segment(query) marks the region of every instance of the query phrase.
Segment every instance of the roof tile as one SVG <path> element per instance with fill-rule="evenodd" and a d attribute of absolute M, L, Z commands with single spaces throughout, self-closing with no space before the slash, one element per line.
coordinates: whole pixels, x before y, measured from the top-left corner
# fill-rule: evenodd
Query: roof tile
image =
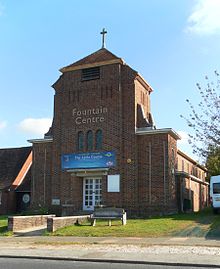
<path fill-rule="evenodd" d="M 0 149 L 0 189 L 4 189 L 10 187 L 13 182 L 17 176 L 22 167 L 29 155 L 32 149 L 32 147 L 24 147 L 20 148 L 12 148 Z"/>
<path fill-rule="evenodd" d="M 78 66 L 85 65 L 93 64 L 108 61 L 114 60 L 118 60 L 122 62 L 123 62 L 123 60 L 112 53 L 106 49 L 104 48 L 101 49 L 93 53 L 78 61 L 72 64 L 62 68 L 59 70 L 62 72 L 69 71 L 67 70 Z"/>

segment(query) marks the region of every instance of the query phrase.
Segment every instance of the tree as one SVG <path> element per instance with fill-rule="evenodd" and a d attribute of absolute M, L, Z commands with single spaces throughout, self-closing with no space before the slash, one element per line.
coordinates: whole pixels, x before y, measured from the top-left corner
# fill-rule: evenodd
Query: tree
<path fill-rule="evenodd" d="M 203 88 L 198 82 L 196 85 L 199 92 L 200 98 L 199 102 L 195 107 L 189 99 L 186 100 L 189 105 L 191 111 L 188 118 L 181 115 L 181 117 L 185 119 L 188 125 L 193 131 L 189 136 L 189 142 L 193 148 L 193 152 L 202 157 L 206 159 L 210 155 L 211 157 L 214 149 L 216 149 L 216 154 L 220 154 L 220 91 L 220 82 L 219 73 L 215 70 L 215 81 L 210 82 L 208 77 L 205 76 L 206 84 Z"/>
<path fill-rule="evenodd" d="M 209 151 L 208 155 L 206 159 L 206 166 L 208 169 L 208 175 L 219 175 L 220 173 L 220 147 L 209 147 Z"/>

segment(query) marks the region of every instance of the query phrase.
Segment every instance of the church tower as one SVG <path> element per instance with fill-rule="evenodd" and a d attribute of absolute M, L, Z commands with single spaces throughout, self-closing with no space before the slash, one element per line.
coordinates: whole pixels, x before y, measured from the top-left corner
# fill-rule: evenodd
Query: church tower
<path fill-rule="evenodd" d="M 171 129 L 156 129 L 150 109 L 150 96 L 152 88 L 139 73 L 127 65 L 122 58 L 116 56 L 104 47 L 104 29 L 102 48 L 86 57 L 74 63 L 60 69 L 62 74 L 53 86 L 55 91 L 54 102 L 54 114 L 52 126 L 43 139 L 30 140 L 33 144 L 32 206 L 44 206 L 59 214 L 66 215 L 74 214 L 81 211 L 93 211 L 95 206 L 100 205 L 123 207 L 131 215 L 147 215 L 160 212 L 175 212 L 177 208 L 175 191 L 174 168 L 177 151 L 176 146 L 176 141 L 180 137 Z"/>

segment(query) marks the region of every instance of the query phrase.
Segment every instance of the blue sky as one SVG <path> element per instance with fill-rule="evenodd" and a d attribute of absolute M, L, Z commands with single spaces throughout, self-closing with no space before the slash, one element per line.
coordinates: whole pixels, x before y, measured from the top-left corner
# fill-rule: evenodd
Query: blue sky
<path fill-rule="evenodd" d="M 189 130 L 184 120 L 180 118 L 180 114 L 188 115 L 190 111 L 185 100 L 189 99 L 194 103 L 198 103 L 198 94 L 195 86 L 197 82 L 205 83 L 205 74 L 214 79 L 214 70 L 220 70 L 220 0 L 107 0 L 103 1 L 99 0 L 40 0 L 36 1 L 24 0 L 0 0 L 0 135 L 0 148 L 11 147 L 28 146 L 27 139 L 36 138 L 41 138 L 47 130 L 53 115 L 53 97 L 54 91 L 50 86 L 56 81 L 60 75 L 59 69 L 80 59 L 97 50 L 101 47 L 101 38 L 100 31 L 104 26 L 107 30 L 106 48 L 125 60 L 127 64 L 140 73 L 154 89 L 151 98 L 151 106 L 157 128 L 171 127 L 182 134 L 183 139 L 179 144 L 180 149 L 191 155 L 186 137 Z"/>

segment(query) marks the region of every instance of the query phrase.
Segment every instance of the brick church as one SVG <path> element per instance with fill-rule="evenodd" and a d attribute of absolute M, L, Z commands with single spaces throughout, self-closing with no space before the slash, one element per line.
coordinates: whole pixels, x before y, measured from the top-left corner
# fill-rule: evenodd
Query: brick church
<path fill-rule="evenodd" d="M 42 139 L 35 139 L 29 140 L 33 145 L 32 184 L 31 191 L 31 203 L 33 207 L 45 207 L 61 215 L 70 215 L 85 211 L 92 212 L 97 205 L 122 207 L 132 216 L 143 216 L 159 214 L 168 214 L 189 209 L 194 210 L 195 204 L 198 210 L 207 205 L 208 185 L 205 181 L 205 168 L 177 149 L 177 140 L 181 138 L 172 128 L 157 129 L 151 113 L 150 96 L 153 90 L 146 80 L 136 71 L 126 64 L 122 58 L 116 56 L 104 47 L 82 59 L 61 69 L 61 77 L 51 86 L 55 89 L 54 102 L 54 113 L 52 126 Z"/>

